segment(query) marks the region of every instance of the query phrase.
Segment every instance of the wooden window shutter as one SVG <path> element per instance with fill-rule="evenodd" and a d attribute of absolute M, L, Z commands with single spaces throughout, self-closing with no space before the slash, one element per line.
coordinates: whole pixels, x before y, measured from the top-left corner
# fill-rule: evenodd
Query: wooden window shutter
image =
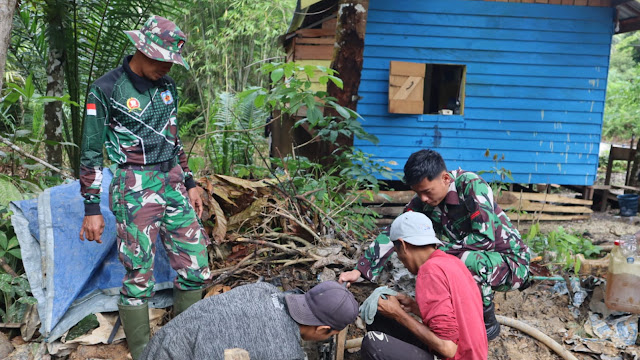
<path fill-rule="evenodd" d="M 424 114 L 424 99 L 423 99 L 425 71 L 426 67 L 425 64 L 395 61 L 391 61 L 389 75 L 389 113 L 410 114 Z"/>

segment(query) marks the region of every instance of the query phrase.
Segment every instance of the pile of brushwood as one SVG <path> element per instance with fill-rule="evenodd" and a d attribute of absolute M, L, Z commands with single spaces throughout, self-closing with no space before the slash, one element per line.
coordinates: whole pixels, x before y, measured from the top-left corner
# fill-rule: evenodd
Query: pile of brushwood
<path fill-rule="evenodd" d="M 216 284 L 237 284 L 263 277 L 275 277 L 304 268 L 302 278 L 289 280 L 312 280 L 311 275 L 353 267 L 362 249 L 362 244 L 375 236 L 375 227 L 368 228 L 357 223 L 364 218 L 361 210 L 354 216 L 341 216 L 339 222 L 335 217 L 338 211 L 343 212 L 360 201 L 358 196 L 344 196 L 342 207 L 328 213 L 316 204 L 323 202 L 316 197 L 318 191 L 311 191 L 301 194 L 292 194 L 285 180 L 275 179 L 252 181 L 221 175 L 213 175 L 198 179 L 203 191 L 201 195 L 204 204 L 203 225 L 212 243 L 209 249 L 212 268 Z M 364 215 L 373 218 L 374 214 Z M 241 278 L 233 282 L 233 278 Z"/>

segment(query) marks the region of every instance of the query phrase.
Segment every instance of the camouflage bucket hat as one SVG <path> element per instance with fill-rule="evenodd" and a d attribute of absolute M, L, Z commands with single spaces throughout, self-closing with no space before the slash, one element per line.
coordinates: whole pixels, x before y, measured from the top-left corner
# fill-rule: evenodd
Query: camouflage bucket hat
<path fill-rule="evenodd" d="M 135 30 L 131 31 L 124 31 L 136 48 L 148 57 L 155 60 L 166 62 L 170 62 L 184 66 L 188 70 L 189 66 L 182 56 L 181 51 L 186 39 L 185 35 L 176 24 L 165 18 L 158 16 L 151 16 L 145 23 L 140 31 Z"/>

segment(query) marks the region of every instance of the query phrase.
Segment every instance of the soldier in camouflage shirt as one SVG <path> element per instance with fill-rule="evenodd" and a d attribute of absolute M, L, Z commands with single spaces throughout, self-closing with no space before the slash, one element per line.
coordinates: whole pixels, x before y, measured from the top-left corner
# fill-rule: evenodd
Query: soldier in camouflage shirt
<path fill-rule="evenodd" d="M 460 170 L 448 172 L 440 154 L 431 150 L 421 150 L 411 155 L 405 166 L 405 182 L 417 193 L 404 210 L 422 212 L 432 220 L 437 237 L 445 243 L 440 249 L 461 259 L 470 271 L 480 288 L 482 295 L 488 336 L 490 340 L 498 336 L 499 327 L 494 314 L 493 291 L 506 291 L 522 288 L 528 280 L 530 255 L 528 248 L 523 242 L 519 233 L 513 226 L 507 216 L 494 200 L 491 187 L 475 173 Z M 340 281 L 355 281 L 361 276 L 373 282 L 382 270 L 385 263 L 394 250 L 387 231 L 383 231 L 376 239 L 359 260 L 355 270 L 341 274 Z"/>
<path fill-rule="evenodd" d="M 122 66 L 109 72 L 92 84 L 87 100 L 83 137 L 80 175 L 81 193 L 85 200 L 85 216 L 79 239 L 100 242 L 104 221 L 100 209 L 103 157 L 103 145 L 109 159 L 118 165 L 109 189 L 110 207 L 116 218 L 118 255 L 126 270 L 118 306 L 129 348 L 134 360 L 138 357 L 149 339 L 149 327 L 147 299 L 154 295 L 153 269 L 155 252 L 155 241 L 159 233 L 172 267 L 179 273 L 174 282 L 174 314 L 179 313 L 201 298 L 202 290 L 211 278 L 207 249 L 208 239 L 199 222 L 203 207 L 193 176 L 187 165 L 187 159 L 178 135 L 177 113 L 178 105 L 176 85 L 167 74 L 174 63 L 189 67 L 180 54 L 187 37 L 173 22 L 158 16 L 151 16 L 140 31 L 125 31 L 138 50 L 134 55 L 126 57 Z"/>

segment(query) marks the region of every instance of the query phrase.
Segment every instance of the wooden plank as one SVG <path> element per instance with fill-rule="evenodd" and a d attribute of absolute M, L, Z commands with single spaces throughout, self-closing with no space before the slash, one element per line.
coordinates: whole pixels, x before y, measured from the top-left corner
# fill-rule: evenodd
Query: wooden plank
<path fill-rule="evenodd" d="M 424 101 L 396 100 L 389 100 L 389 107 L 388 112 L 398 114 L 424 114 Z"/>
<path fill-rule="evenodd" d="M 324 37 L 319 37 L 309 38 L 301 37 L 296 39 L 296 44 L 304 44 L 325 45 L 332 45 L 336 42 L 334 38 Z"/>
<path fill-rule="evenodd" d="M 505 191 L 502 192 L 502 196 L 498 201 L 499 205 L 501 201 L 511 203 L 519 199 L 537 201 L 543 201 L 549 203 L 571 204 L 588 205 L 592 205 L 594 201 L 588 200 L 571 198 L 563 196 L 551 194 L 527 193 L 520 193 L 516 192 Z"/>
<path fill-rule="evenodd" d="M 334 45 L 296 45 L 295 50 L 294 49 L 295 55 L 294 60 L 331 60 L 333 53 Z"/>
<path fill-rule="evenodd" d="M 538 220 L 545 221 L 566 221 L 583 220 L 587 220 L 592 217 L 589 215 L 562 215 L 540 214 L 521 214 L 509 212 L 507 214 L 512 222 L 519 221 L 517 220 L 524 221 Z"/>
<path fill-rule="evenodd" d="M 389 77 L 388 90 L 389 94 L 388 99 L 395 99 L 400 90 L 407 81 L 407 79 L 418 79 L 416 84 L 409 84 L 415 89 L 410 92 L 405 100 L 423 101 L 424 83 L 424 79 L 419 77 L 411 77 L 390 75 Z"/>
<path fill-rule="evenodd" d="M 602 20 L 603 13 L 590 10 L 589 9 L 579 10 L 568 8 L 562 8 L 552 11 L 544 7 L 528 7 L 521 9 L 525 13 L 518 13 L 516 10 L 505 12 L 505 6 L 489 6 L 477 1 L 456 1 L 456 7 L 454 12 L 457 14 L 469 15 L 481 17 L 486 16 L 499 17 L 508 14 L 515 17 L 519 15 L 525 17 L 554 19 L 583 20 Z M 390 20 L 396 20 L 404 17 L 405 22 L 409 22 L 414 19 L 404 12 L 404 2 L 394 1 L 387 1 L 383 2 L 376 2 L 370 6 L 370 15 L 369 20 L 377 21 L 384 16 Z M 451 2 L 447 1 L 418 1 L 411 5 L 411 12 L 421 16 L 423 15 L 419 13 L 431 13 L 437 16 L 449 15 L 453 13 L 451 9 Z M 404 13 L 392 17 L 388 14 L 394 11 L 401 11 Z M 387 10 L 389 13 L 380 14 L 379 10 Z"/>
<path fill-rule="evenodd" d="M 605 34 L 589 33 L 553 32 L 526 30 L 505 29 L 497 28 L 475 28 L 471 31 L 467 28 L 454 28 L 433 26 L 429 24 L 419 25 L 399 23 L 394 24 L 388 24 L 384 29 L 384 34 L 395 35 L 418 34 L 428 34 L 429 38 L 433 38 L 462 37 L 468 39 L 474 39 L 506 41 L 513 40 L 517 41 L 525 36 L 528 41 L 547 42 L 552 43 L 557 42 L 571 44 L 594 44 L 607 45 L 611 43 L 610 35 Z"/>
<path fill-rule="evenodd" d="M 575 5 L 580 6 L 586 6 L 587 4 L 587 0 L 575 0 Z"/>
<path fill-rule="evenodd" d="M 586 214 L 590 214 L 594 212 L 589 207 L 581 206 L 564 206 L 552 205 L 547 203 L 543 203 L 531 202 L 527 200 L 523 200 L 521 205 L 517 202 L 508 204 L 499 204 L 502 209 L 506 211 L 508 210 L 519 211 L 533 212 L 556 213 L 567 213 Z"/>
<path fill-rule="evenodd" d="M 410 76 L 405 79 L 402 85 L 398 87 L 394 87 L 393 95 L 392 96 L 391 85 L 390 83 L 389 98 L 395 100 L 405 100 L 422 101 L 422 96 L 424 85 L 424 80 L 422 77 Z"/>
<path fill-rule="evenodd" d="M 357 193 L 362 194 L 363 198 L 363 204 L 400 204 L 404 205 L 409 203 L 413 198 L 415 196 L 415 192 L 411 191 L 381 191 L 376 195 L 374 195 L 372 201 L 368 198 L 365 191 L 360 191 Z M 388 201 L 386 197 L 391 198 Z"/>
<path fill-rule="evenodd" d="M 565 5 L 574 5 L 574 0 L 562 0 L 562 4 Z"/>
<path fill-rule="evenodd" d="M 318 37 L 335 36 L 335 29 L 301 29 L 296 31 L 296 35 L 297 33 L 303 37 Z"/>
<path fill-rule="evenodd" d="M 374 206 L 370 206 L 369 208 L 378 214 L 384 216 L 396 217 L 403 213 L 405 207 L 403 206 L 397 206 L 387 207 L 389 206 L 382 207 Z"/>
<path fill-rule="evenodd" d="M 337 27 L 337 18 L 332 18 L 322 23 L 322 29 L 328 29 L 333 30 L 334 34 Z"/>
<path fill-rule="evenodd" d="M 394 61 L 390 61 L 389 71 L 390 75 L 415 76 L 424 77 L 425 73 L 426 67 L 424 63 L 407 62 Z"/>
<path fill-rule="evenodd" d="M 624 185 L 612 185 L 614 184 L 610 185 L 613 188 L 622 189 L 631 191 L 640 192 L 640 187 L 636 187 Z"/>

